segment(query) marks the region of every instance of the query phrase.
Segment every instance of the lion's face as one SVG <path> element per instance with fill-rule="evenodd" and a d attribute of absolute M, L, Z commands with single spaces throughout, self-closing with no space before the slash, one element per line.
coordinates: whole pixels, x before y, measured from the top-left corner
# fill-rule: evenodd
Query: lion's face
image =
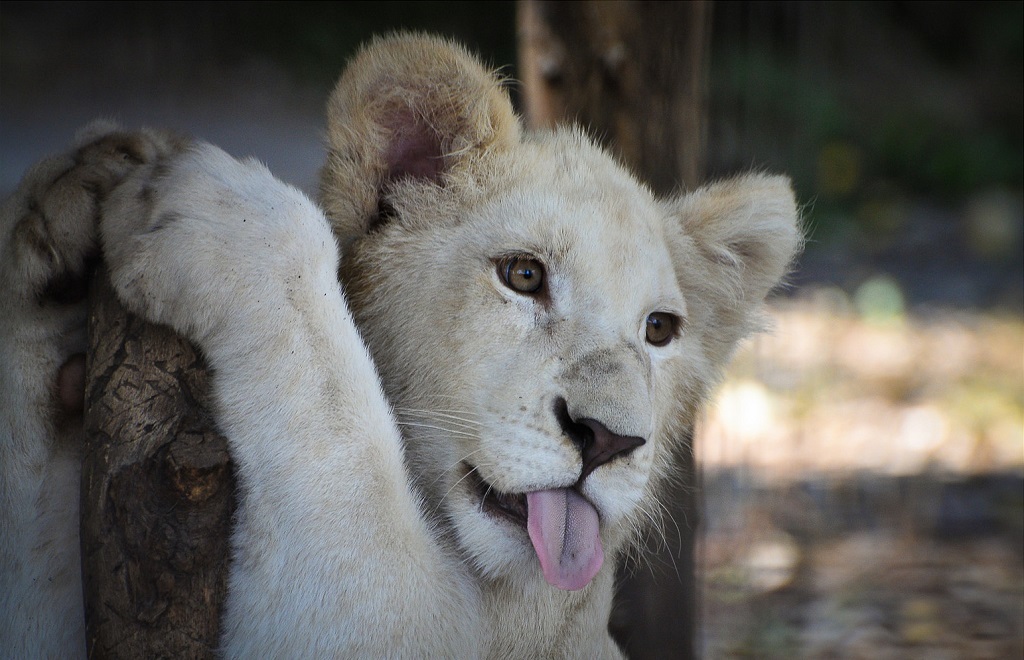
<path fill-rule="evenodd" d="M 785 178 L 754 175 L 719 184 L 667 201 L 657 200 L 600 149 L 572 130 L 524 137 L 506 95 L 492 75 L 461 49 L 427 37 L 371 45 L 346 71 L 328 105 L 331 148 L 322 176 L 322 200 L 342 245 L 341 277 L 357 323 L 373 355 L 403 431 L 409 472 L 426 499 L 426 510 L 483 576 L 545 580 L 562 589 L 582 589 L 641 523 L 658 520 L 657 487 L 671 470 L 671 458 L 699 406 L 769 289 L 778 282 L 799 242 L 793 197 Z"/>
<path fill-rule="evenodd" d="M 512 570 L 537 571 L 539 557 L 551 582 L 569 588 L 583 587 L 600 564 L 600 555 L 617 548 L 639 521 L 658 517 L 649 482 L 665 469 L 669 447 L 690 402 L 681 394 L 687 356 L 699 363 L 699 342 L 692 341 L 686 297 L 680 287 L 665 233 L 679 227 L 669 211 L 603 153 L 572 132 L 525 143 L 519 151 L 485 167 L 476 180 L 441 187 L 410 183 L 398 186 L 389 200 L 395 214 L 387 225 L 354 244 L 343 270 L 357 322 L 371 349 L 407 441 L 409 465 L 431 508 L 451 523 L 464 550 L 485 574 L 499 575 Z"/>

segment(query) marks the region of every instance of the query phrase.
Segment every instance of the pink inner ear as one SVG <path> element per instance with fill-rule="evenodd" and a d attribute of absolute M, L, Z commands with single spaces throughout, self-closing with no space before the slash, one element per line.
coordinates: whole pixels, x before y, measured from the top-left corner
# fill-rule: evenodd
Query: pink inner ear
<path fill-rule="evenodd" d="M 445 163 L 438 137 L 430 127 L 406 115 L 406 123 L 396 130 L 385 155 L 388 169 L 387 180 L 396 180 L 407 177 L 438 181 Z"/>

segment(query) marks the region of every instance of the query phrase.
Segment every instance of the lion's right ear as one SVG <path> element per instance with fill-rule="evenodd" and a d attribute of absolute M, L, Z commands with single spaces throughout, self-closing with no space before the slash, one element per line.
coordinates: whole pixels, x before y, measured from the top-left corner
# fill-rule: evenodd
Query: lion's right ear
<path fill-rule="evenodd" d="M 409 177 L 432 181 L 443 186 L 445 173 L 470 165 L 475 158 L 486 151 L 507 147 L 519 141 L 520 125 L 500 81 L 463 48 L 441 38 L 406 34 L 377 39 L 362 49 L 348 65 L 327 104 L 329 147 L 327 162 L 321 172 L 320 199 L 337 232 L 345 237 L 367 232 L 378 220 L 382 195 L 390 182 Z"/>

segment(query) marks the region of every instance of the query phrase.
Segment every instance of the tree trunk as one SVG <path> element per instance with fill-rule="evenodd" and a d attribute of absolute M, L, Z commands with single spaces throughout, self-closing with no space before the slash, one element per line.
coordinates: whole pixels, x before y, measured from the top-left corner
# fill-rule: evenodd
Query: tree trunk
<path fill-rule="evenodd" d="M 230 522 L 234 506 L 234 480 L 225 439 L 215 431 L 209 414 L 207 376 L 202 359 L 189 344 L 167 328 L 146 323 L 122 309 L 102 268 L 93 279 L 90 301 L 85 427 L 86 441 L 82 483 L 82 516 L 81 537 L 88 652 L 89 658 L 212 658 L 217 647 L 220 613 L 226 591 Z"/>
<path fill-rule="evenodd" d="M 600 139 L 659 194 L 666 195 L 680 187 L 693 188 L 699 183 L 703 161 L 706 68 L 711 6 L 705 2 L 563 2 L 520 0 L 518 10 L 519 75 L 523 82 L 524 108 L 528 124 L 536 129 L 567 121 L 580 123 Z M 685 658 L 694 656 L 697 623 L 694 551 L 698 513 L 695 496 L 696 476 L 691 433 L 680 441 L 680 461 L 685 484 L 668 495 L 667 544 L 638 566 L 623 567 L 611 629 L 631 658 Z"/>
<path fill-rule="evenodd" d="M 705 2 L 564 2 L 520 0 L 518 16 L 519 72 L 524 88 L 524 109 L 528 124 L 535 129 L 568 121 L 581 123 L 649 183 L 657 194 L 670 194 L 682 184 L 692 188 L 700 182 L 704 145 L 705 83 L 706 51 L 709 42 L 710 4 Z"/>

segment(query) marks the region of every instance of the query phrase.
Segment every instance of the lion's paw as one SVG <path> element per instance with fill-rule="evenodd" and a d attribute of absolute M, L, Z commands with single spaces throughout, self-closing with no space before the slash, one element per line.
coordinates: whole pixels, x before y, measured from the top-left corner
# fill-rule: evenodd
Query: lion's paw
<path fill-rule="evenodd" d="M 275 179 L 264 166 L 253 160 L 237 160 L 210 144 L 196 142 L 147 175 L 132 176 L 104 203 L 100 237 L 114 287 L 127 307 L 153 321 L 169 325 L 202 346 L 206 338 L 229 323 L 252 326 L 273 315 L 310 281 L 308 269 L 326 265 L 336 274 L 336 247 L 323 213 L 299 191 Z"/>
<path fill-rule="evenodd" d="M 97 224 L 103 200 L 132 172 L 144 167 L 176 148 L 177 141 L 169 136 L 149 131 L 126 132 L 111 124 L 97 122 L 80 133 L 73 148 L 67 152 L 39 162 L 26 173 L 18 188 L 4 203 L 0 220 L 0 231 L 4 231 L 2 269 L 10 294 L 40 302 L 73 303 L 84 296 L 89 265 L 97 255 Z"/>

